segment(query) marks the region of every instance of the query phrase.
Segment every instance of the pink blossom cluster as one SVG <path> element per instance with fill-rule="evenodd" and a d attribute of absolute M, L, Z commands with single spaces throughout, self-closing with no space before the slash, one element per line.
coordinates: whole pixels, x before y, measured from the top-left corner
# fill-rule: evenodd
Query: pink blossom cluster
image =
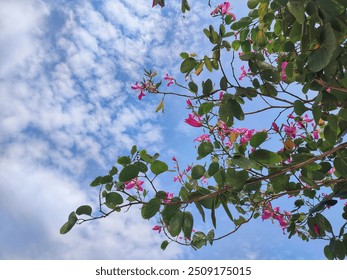
<path fill-rule="evenodd" d="M 174 84 L 175 80 L 175 79 L 167 74 L 166 75 L 163 79 L 167 81 L 168 81 L 167 85 L 169 88 L 169 86 Z"/>
<path fill-rule="evenodd" d="M 142 186 L 144 183 L 144 181 L 140 180 L 137 178 L 134 179 L 125 183 L 125 189 L 127 189 L 127 190 L 135 188 L 139 191 L 143 191 L 143 187 Z"/>
<path fill-rule="evenodd" d="M 302 129 L 306 130 L 309 123 L 313 128 L 314 126 L 313 119 L 308 116 L 308 114 L 306 114 L 302 117 L 296 117 L 291 114 L 286 117 L 289 119 L 294 119 L 298 120 L 296 122 L 292 122 L 289 124 L 283 124 L 281 128 L 274 122 L 272 124 L 272 128 L 275 132 L 280 133 L 282 128 L 288 138 L 295 139 L 298 135 L 298 131 Z M 318 138 L 319 140 L 319 130 L 316 129 L 311 132 L 313 138 L 317 140 Z M 302 134 L 299 134 L 300 137 L 305 138 L 305 133 L 300 133 Z"/>
<path fill-rule="evenodd" d="M 141 100 L 145 95 L 145 91 L 147 91 L 153 93 L 157 92 L 157 88 L 155 84 L 154 85 L 152 81 L 148 81 L 146 82 L 142 82 L 140 86 L 138 82 L 134 83 L 136 84 L 131 86 L 132 89 L 140 92 L 138 96 L 138 99 Z"/>
<path fill-rule="evenodd" d="M 265 207 L 263 209 L 262 215 L 262 219 L 263 221 L 272 218 L 270 219 L 276 220 L 278 221 L 283 231 L 287 226 L 288 224 L 288 221 L 291 217 L 291 213 L 286 211 L 283 213 L 280 212 L 280 208 L 278 207 L 272 208 L 272 207 L 271 203 L 267 203 Z"/>
<path fill-rule="evenodd" d="M 233 20 L 236 20 L 236 15 L 228 11 L 231 9 L 230 4 L 229 2 L 225 2 L 221 4 L 220 4 L 210 13 L 212 16 L 220 14 L 221 15 L 232 15 Z"/>
<path fill-rule="evenodd" d="M 284 81 L 287 79 L 286 70 L 286 68 L 288 64 L 288 62 L 284 61 L 283 63 L 282 61 L 281 68 L 281 80 Z"/>

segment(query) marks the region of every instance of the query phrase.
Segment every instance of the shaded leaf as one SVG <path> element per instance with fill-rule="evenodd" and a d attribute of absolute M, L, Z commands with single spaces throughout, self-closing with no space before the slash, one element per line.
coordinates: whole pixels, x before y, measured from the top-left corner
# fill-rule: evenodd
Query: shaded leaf
<path fill-rule="evenodd" d="M 161 204 L 161 200 L 158 198 L 152 198 L 152 199 L 148 201 L 148 203 L 143 205 L 141 209 L 141 214 L 143 219 L 149 219 L 154 216 L 159 212 Z"/>
<path fill-rule="evenodd" d="M 91 216 L 92 210 L 92 208 L 88 205 L 83 205 L 79 207 L 78 207 L 76 211 L 76 214 L 79 215 L 86 215 Z"/>

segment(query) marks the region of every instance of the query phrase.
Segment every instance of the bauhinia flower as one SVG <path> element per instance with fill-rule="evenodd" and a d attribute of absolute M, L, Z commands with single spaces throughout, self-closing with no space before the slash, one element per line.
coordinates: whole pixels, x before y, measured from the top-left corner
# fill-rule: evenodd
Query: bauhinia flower
<path fill-rule="evenodd" d="M 272 124 L 272 128 L 275 132 L 279 132 L 279 128 L 277 124 L 274 122 Z"/>
<path fill-rule="evenodd" d="M 194 139 L 194 143 L 196 141 L 201 142 L 206 141 L 211 142 L 210 138 L 208 134 L 202 134 L 202 135 Z"/>
<path fill-rule="evenodd" d="M 201 127 L 202 125 L 201 117 L 197 115 L 193 114 L 189 114 L 189 117 L 186 119 L 185 120 L 186 123 L 194 127 Z"/>
<path fill-rule="evenodd" d="M 187 99 L 186 102 L 189 108 L 192 108 L 193 107 L 192 103 L 190 99 Z"/>
<path fill-rule="evenodd" d="M 160 233 L 162 229 L 162 227 L 158 225 L 157 225 L 153 227 L 152 230 L 157 231 L 159 232 L 157 233 Z"/>
<path fill-rule="evenodd" d="M 166 192 L 166 198 L 162 201 L 167 204 L 170 203 L 170 202 L 174 195 L 173 193 Z"/>
<path fill-rule="evenodd" d="M 291 125 L 287 126 L 289 125 L 283 125 L 285 133 L 290 137 L 292 138 L 296 138 L 296 133 L 297 131 L 295 126 Z"/>
<path fill-rule="evenodd" d="M 167 74 L 166 75 L 164 78 L 164 80 L 168 81 L 167 86 L 169 86 L 173 84 L 174 84 L 175 79 Z"/>
<path fill-rule="evenodd" d="M 241 71 L 242 71 L 240 76 L 239 77 L 240 82 L 244 77 L 247 77 L 247 73 L 245 69 L 245 66 L 243 66 L 241 67 Z"/>
<path fill-rule="evenodd" d="M 130 189 L 134 188 L 135 186 L 139 191 L 143 191 L 142 184 L 143 186 L 144 181 L 140 180 L 137 178 L 134 179 L 125 183 L 125 189 L 129 190 Z"/>
<path fill-rule="evenodd" d="M 281 80 L 284 81 L 285 81 L 287 77 L 286 72 L 286 68 L 288 64 L 288 62 L 284 61 L 283 63 L 282 61 L 281 68 Z"/>
<path fill-rule="evenodd" d="M 209 14 L 213 15 L 211 16 L 219 14 L 224 15 L 232 15 L 233 20 L 236 20 L 236 15 L 228 11 L 231 9 L 230 4 L 229 2 L 225 2 L 221 4 L 220 4 Z"/>
<path fill-rule="evenodd" d="M 134 90 L 140 91 L 140 95 L 139 93 L 138 98 L 140 101 L 143 97 L 144 96 L 145 96 L 144 90 L 146 89 L 145 85 L 143 83 L 141 86 L 137 83 L 139 82 L 136 82 L 135 85 L 134 85 L 130 87 Z"/>

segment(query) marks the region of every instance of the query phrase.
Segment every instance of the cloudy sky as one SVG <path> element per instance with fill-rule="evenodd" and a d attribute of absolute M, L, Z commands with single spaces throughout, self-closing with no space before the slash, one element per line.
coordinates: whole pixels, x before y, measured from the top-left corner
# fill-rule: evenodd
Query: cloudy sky
<path fill-rule="evenodd" d="M 196 156 L 190 150 L 194 145 L 192 140 L 200 134 L 183 123 L 187 113 L 184 100 L 171 99 L 164 114 L 154 112 L 160 99 L 146 97 L 140 102 L 129 86 L 142 78 L 143 68 L 154 68 L 164 77 L 166 73 L 175 76 L 179 74 L 179 53 L 183 51 L 206 53 L 211 48 L 201 31 L 210 19 L 208 1 L 191 1 L 193 11 L 183 16 L 180 12 L 180 1 L 168 1 L 166 9 L 151 8 L 151 0 L 99 0 L 77 1 L 55 0 L 0 0 L 0 149 L 0 259 L 319 259 L 323 257 L 321 244 L 308 244 L 296 239 L 288 240 L 279 227 L 268 222 L 256 221 L 224 241 L 198 251 L 171 245 L 163 252 L 159 247 L 164 237 L 151 230 L 156 221 L 143 221 L 137 211 L 112 216 L 100 222 L 95 222 L 76 227 L 67 235 L 59 235 L 59 229 L 66 220 L 69 213 L 82 204 L 93 203 L 95 194 L 88 186 L 95 177 L 108 171 L 118 155 L 125 154 L 133 144 L 161 153 L 164 158 L 169 159 L 174 156 L 186 163 Z M 236 16 L 245 14 L 245 1 L 241 4 L 234 1 L 233 5 Z"/>

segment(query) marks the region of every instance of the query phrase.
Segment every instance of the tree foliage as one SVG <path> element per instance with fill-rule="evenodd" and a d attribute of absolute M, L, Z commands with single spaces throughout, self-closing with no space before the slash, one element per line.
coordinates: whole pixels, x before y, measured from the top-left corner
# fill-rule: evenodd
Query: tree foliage
<path fill-rule="evenodd" d="M 212 47 L 207 53 L 200 55 L 182 52 L 180 70 L 186 79 L 186 83 L 180 84 L 174 78 L 167 75 L 164 80 L 178 91 L 165 92 L 165 87 L 155 71 L 146 71 L 143 81 L 131 87 L 139 93 L 139 100 L 147 94 L 163 95 L 157 111 L 163 110 L 165 98 L 169 95 L 186 98 L 189 114 L 185 123 L 205 132 L 198 138 L 197 163 L 183 169 L 175 158 L 175 179 L 181 186 L 179 193 L 174 195 L 156 186 L 155 181 L 158 177 L 170 174 L 169 165 L 160 159 L 160 154 L 150 154 L 134 145 L 129 154 L 118 158 L 116 167 L 112 167 L 108 174 L 96 178 L 90 186 L 100 188 L 99 211 L 92 211 L 90 206 L 83 205 L 73 212 L 61 229 L 61 233 L 67 233 L 75 224 L 106 217 L 114 213 L 138 205 L 143 219 L 155 218 L 161 222 L 153 229 L 165 232 L 166 239 L 160 248 L 165 249 L 170 242 L 175 242 L 198 249 L 230 235 L 253 219 L 275 220 L 290 238 L 295 235 L 305 241 L 317 239 L 328 240 L 323 252 L 328 259 L 344 259 L 347 254 L 347 206 L 343 200 L 347 198 L 347 144 L 344 137 L 347 130 L 347 88 L 346 67 L 347 63 L 346 30 L 347 21 L 346 12 L 347 2 L 343 0 L 248 0 L 249 14 L 237 20 L 227 1 L 215 7 L 210 14 L 216 18 L 216 25 L 202 29 Z M 273 122 L 261 131 L 239 126 L 245 118 L 260 115 L 267 111 L 273 112 Z M 214 235 L 218 225 L 217 208 L 222 208 L 234 229 L 219 236 Z M 211 222 L 211 230 L 207 232 L 193 232 L 195 217 L 192 213 L 197 213 L 205 223 Z M 341 217 L 342 225 L 332 225 L 325 215 L 328 208 L 333 208 Z M 285 212 L 273 205 L 285 197 L 292 202 L 292 208 Z M 244 65 L 238 78 L 234 63 L 239 58 Z M 191 10 L 188 1 L 182 0 L 182 13 Z M 246 111 L 250 104 L 259 104 L 257 111 Z M 165 6 L 165 1 L 153 1 L 153 5 Z M 207 73 L 207 80 L 199 78 L 203 70 Z M 149 185 L 148 189 L 143 189 L 144 180 Z"/>

